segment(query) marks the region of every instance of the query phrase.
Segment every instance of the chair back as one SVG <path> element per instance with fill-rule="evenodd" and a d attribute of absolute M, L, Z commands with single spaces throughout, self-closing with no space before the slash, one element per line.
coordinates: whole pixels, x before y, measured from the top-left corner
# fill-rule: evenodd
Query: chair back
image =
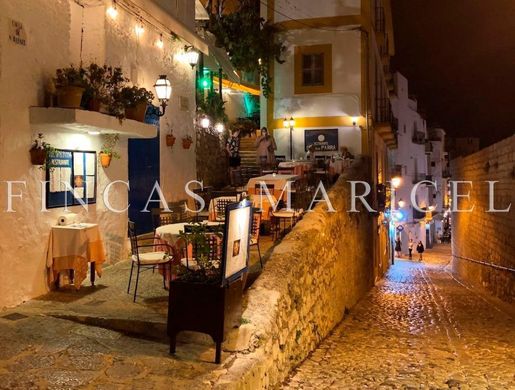
<path fill-rule="evenodd" d="M 225 221 L 225 215 L 226 207 L 230 204 L 238 202 L 238 197 L 230 196 L 220 196 L 222 197 L 212 198 L 212 210 L 214 214 L 214 219 L 218 221 Z"/>
<path fill-rule="evenodd" d="M 138 243 L 137 236 L 135 232 L 135 223 L 129 220 L 128 223 L 128 235 L 130 240 L 131 250 L 131 254 L 137 256 L 139 260 L 138 253 Z"/>
<path fill-rule="evenodd" d="M 196 261 L 201 255 L 210 261 L 220 261 L 222 256 L 222 244 L 223 240 L 217 235 L 212 233 L 206 233 L 200 241 L 198 238 L 194 239 L 192 233 L 186 233 L 184 244 L 181 250 L 182 258 L 186 260 L 186 267 L 189 268 L 191 259 Z"/>
<path fill-rule="evenodd" d="M 259 239 L 260 232 L 261 218 L 262 218 L 261 213 L 255 209 L 253 211 L 252 225 L 251 228 L 251 239 L 257 242 Z"/>

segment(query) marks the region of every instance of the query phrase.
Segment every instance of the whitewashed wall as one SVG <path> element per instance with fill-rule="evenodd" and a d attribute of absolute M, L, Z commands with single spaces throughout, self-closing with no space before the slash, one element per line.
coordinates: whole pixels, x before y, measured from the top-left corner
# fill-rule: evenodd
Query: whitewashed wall
<path fill-rule="evenodd" d="M 185 151 L 180 144 L 180 136 L 193 133 L 194 92 L 193 87 L 193 72 L 190 66 L 175 59 L 175 55 L 185 44 L 166 42 L 164 52 L 151 45 L 158 35 L 148 29 L 139 42 L 135 39 L 133 20 L 126 18 L 121 11 L 116 22 L 106 18 L 104 7 L 82 9 L 73 2 L 66 0 L 34 0 L 28 1 L 0 0 L 0 211 L 0 308 L 17 304 L 47 291 L 45 260 L 49 232 L 62 210 L 55 209 L 45 213 L 40 213 L 41 195 L 39 181 L 44 179 L 44 173 L 30 163 L 29 151 L 34 135 L 29 123 L 29 107 L 43 105 L 45 80 L 54 75 L 55 69 L 75 63 L 80 59 L 80 28 L 83 24 L 85 29 L 82 56 L 85 64 L 93 60 L 123 67 L 125 72 L 140 85 L 150 89 L 159 74 L 168 74 L 174 87 L 174 94 L 166 115 L 161 121 L 163 125 L 168 122 L 174 129 L 179 142 L 172 149 L 161 147 L 161 177 L 166 197 L 171 200 L 183 197 L 184 182 L 195 177 L 195 161 L 194 148 Z M 71 210 L 83 214 L 85 220 L 98 222 L 106 240 L 109 264 L 125 258 L 126 214 L 116 214 L 106 210 L 100 197 L 109 180 L 128 180 L 127 138 L 123 136 L 117 147 L 122 159 L 113 161 L 108 169 L 98 168 L 97 204 L 91 206 L 87 215 L 78 205 Z M 84 134 L 47 132 L 44 137 L 55 147 L 98 151 L 101 144 L 100 137 Z M 27 33 L 27 46 L 20 46 L 7 40 L 8 19 L 22 22 Z M 7 213 L 7 180 L 26 181 L 26 188 L 18 185 L 14 192 L 23 191 L 23 199 L 13 199 L 14 213 Z M 122 208 L 127 202 L 127 190 L 123 186 L 113 187 L 111 199 L 114 206 Z M 189 108 L 181 111 L 179 103 L 180 95 L 189 99 Z M 164 128 L 160 136 L 164 139 L 166 132 Z"/>
<path fill-rule="evenodd" d="M 321 1 L 303 0 L 275 0 L 273 4 L 276 11 L 274 17 L 275 22 L 287 21 L 291 18 L 296 19 L 307 19 L 351 15 L 359 15 L 361 10 L 361 0 L 325 0 Z"/>

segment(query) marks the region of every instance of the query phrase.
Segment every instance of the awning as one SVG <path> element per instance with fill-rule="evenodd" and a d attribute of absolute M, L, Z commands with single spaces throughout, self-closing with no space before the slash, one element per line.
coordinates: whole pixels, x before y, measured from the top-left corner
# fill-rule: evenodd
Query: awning
<path fill-rule="evenodd" d="M 221 48 L 215 46 L 215 38 L 210 33 L 206 33 L 204 39 L 208 45 L 209 51 L 209 55 L 204 56 L 204 66 L 215 72 L 222 68 L 223 72 L 227 77 L 232 82 L 240 83 L 241 79 L 235 68 L 233 66 L 225 50 Z"/>

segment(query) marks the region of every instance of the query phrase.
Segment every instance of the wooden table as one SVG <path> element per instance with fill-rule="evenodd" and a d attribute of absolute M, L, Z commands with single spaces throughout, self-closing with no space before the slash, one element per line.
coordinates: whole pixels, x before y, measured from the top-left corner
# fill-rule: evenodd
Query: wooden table
<path fill-rule="evenodd" d="M 83 223 L 64 226 L 52 226 L 49 239 L 46 265 L 47 265 L 49 281 L 51 283 L 58 281 L 58 273 L 65 270 L 73 270 L 73 279 L 75 288 L 79 289 L 82 283 L 86 278 L 88 270 L 88 262 L 90 265 L 90 277 L 91 283 L 94 287 L 95 281 L 95 274 L 102 275 L 102 265 L 105 260 L 105 253 L 102 238 L 97 224 L 89 223 Z"/>

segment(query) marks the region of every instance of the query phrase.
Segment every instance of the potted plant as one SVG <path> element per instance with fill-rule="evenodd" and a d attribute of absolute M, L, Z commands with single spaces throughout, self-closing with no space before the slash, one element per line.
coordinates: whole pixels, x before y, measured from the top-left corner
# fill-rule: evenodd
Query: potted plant
<path fill-rule="evenodd" d="M 118 98 L 124 83 L 129 80 L 124 77 L 121 67 L 113 67 L 105 65 L 100 66 L 92 62 L 86 69 L 88 84 L 85 93 L 88 100 L 88 109 L 94 111 L 102 111 L 112 115 L 118 116 L 123 109 L 123 106 Z"/>
<path fill-rule="evenodd" d="M 50 144 L 44 141 L 44 137 L 42 133 L 39 133 L 37 138 L 33 142 L 33 144 L 30 150 L 31 162 L 34 165 L 39 165 L 42 169 L 46 168 L 47 157 L 54 149 Z"/>
<path fill-rule="evenodd" d="M 182 138 L 182 145 L 184 149 L 188 149 L 190 148 L 193 141 L 192 137 L 189 135 L 187 135 Z"/>
<path fill-rule="evenodd" d="M 243 285 L 241 279 L 227 286 L 222 285 L 222 277 L 220 263 L 222 239 L 220 231 L 213 231 L 205 224 L 198 223 L 190 225 L 191 232 L 187 233 L 181 232 L 180 236 L 185 243 L 185 251 L 190 251 L 194 260 L 174 266 L 177 277 L 170 282 L 168 322 L 168 333 L 170 337 L 170 352 L 175 353 L 177 333 L 183 330 L 195 331 L 209 334 L 216 343 L 216 363 L 220 363 L 221 357 L 221 345 L 229 330 L 240 325 L 242 305 L 242 297 Z"/>
<path fill-rule="evenodd" d="M 57 99 L 57 106 L 65 108 L 80 108 L 83 95 L 87 85 L 86 73 L 85 69 L 72 67 L 56 69 L 56 76 L 55 80 Z"/>
<path fill-rule="evenodd" d="M 129 119 L 133 119 L 144 123 L 145 118 L 145 114 L 148 106 L 152 101 L 154 97 L 153 93 L 143 88 L 133 86 L 131 87 L 124 87 L 121 91 L 121 99 L 124 105 L 125 109 L 125 117 Z"/>
<path fill-rule="evenodd" d="M 111 162 L 112 158 L 119 159 L 120 155 L 114 150 L 119 140 L 119 134 L 105 134 L 103 137 L 104 142 L 99 153 L 100 161 L 103 168 L 109 167 Z"/>
<path fill-rule="evenodd" d="M 173 129 L 170 129 L 170 131 L 166 136 L 166 145 L 170 147 L 173 147 L 174 143 L 175 145 L 176 138 L 173 133 Z"/>

